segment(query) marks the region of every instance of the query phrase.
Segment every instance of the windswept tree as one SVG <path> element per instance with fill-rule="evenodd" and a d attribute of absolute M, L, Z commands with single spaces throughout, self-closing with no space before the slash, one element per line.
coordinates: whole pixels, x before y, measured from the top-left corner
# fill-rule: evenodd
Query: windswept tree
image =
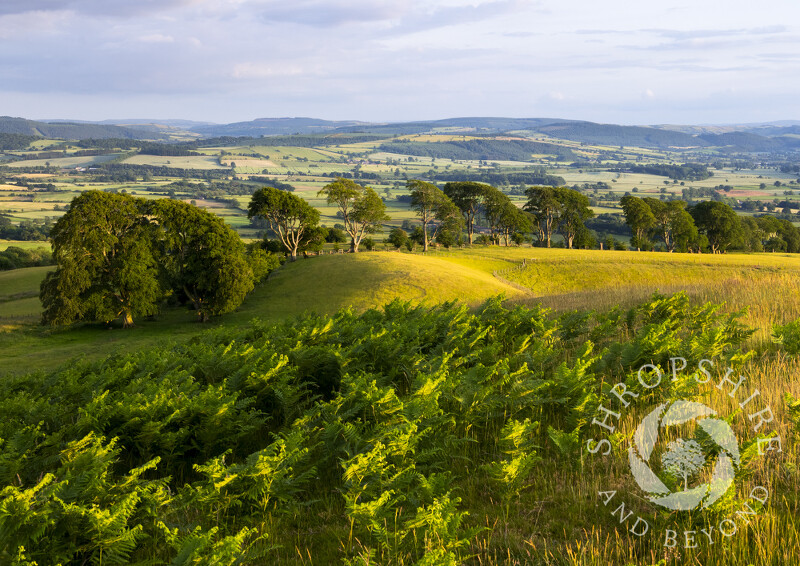
<path fill-rule="evenodd" d="M 325 196 L 328 204 L 337 206 L 342 217 L 344 225 L 344 229 L 351 237 L 351 252 L 357 252 L 364 235 L 374 233 L 379 230 L 382 224 L 391 219 L 386 213 L 386 207 L 383 201 L 372 188 L 362 186 L 349 179 L 339 178 L 324 187 L 317 194 Z"/>
<path fill-rule="evenodd" d="M 248 207 L 248 218 L 259 217 L 264 219 L 283 244 L 292 262 L 297 259 L 298 250 L 306 233 L 318 225 L 320 217 L 320 213 L 303 199 L 288 192 L 271 187 L 263 187 L 254 193 Z"/>
<path fill-rule="evenodd" d="M 585 220 L 594 216 L 593 212 L 589 207 L 589 200 L 587 196 L 575 190 L 567 188 L 555 188 L 556 199 L 561 203 L 561 211 L 558 220 L 558 229 L 565 241 L 569 249 L 572 249 L 576 238 L 581 231 L 585 229 Z"/>
<path fill-rule="evenodd" d="M 254 275 L 244 255 L 244 245 L 241 239 L 220 217 L 185 202 L 168 199 L 161 199 L 150 202 L 148 212 L 159 229 L 156 235 L 156 246 L 159 261 L 172 288 L 192 303 L 200 321 L 206 322 L 210 317 L 230 312 L 237 308 L 254 286 Z"/>
<path fill-rule="evenodd" d="M 705 235 L 712 253 L 723 253 L 741 239 L 742 233 L 740 218 L 732 208 L 726 204 L 718 201 L 702 201 L 691 207 L 689 211 L 694 220 L 700 234 Z"/>
<path fill-rule="evenodd" d="M 651 209 L 643 199 L 630 195 L 624 195 L 620 201 L 626 222 L 633 232 L 633 237 L 631 243 L 639 250 L 643 247 L 648 247 L 647 233 L 656 223 L 656 219 Z"/>
<path fill-rule="evenodd" d="M 535 221 L 539 242 L 546 242 L 546 247 L 551 248 L 552 237 L 557 228 L 562 210 L 562 203 L 559 201 L 556 188 L 549 186 L 534 186 L 527 189 L 525 192 L 528 199 L 523 209 L 531 213 Z"/>
<path fill-rule="evenodd" d="M 408 180 L 407 187 L 411 194 L 411 207 L 419 217 L 422 224 L 423 238 L 423 252 L 428 251 L 429 241 L 435 239 L 440 230 L 447 230 L 453 232 L 461 229 L 462 223 L 461 213 L 454 203 L 437 187 L 431 183 L 420 180 Z"/>
<path fill-rule="evenodd" d="M 453 202 L 461 212 L 465 222 L 469 244 L 473 244 L 474 224 L 476 216 L 480 211 L 481 207 L 488 185 L 475 182 L 449 182 L 444 185 L 443 191 Z"/>
<path fill-rule="evenodd" d="M 51 239 L 56 270 L 48 273 L 41 286 L 40 296 L 44 309 L 42 318 L 43 324 L 64 325 L 79 321 L 110 321 L 121 317 L 125 328 L 133 326 L 134 317 L 156 314 L 166 291 L 160 280 L 158 267 L 153 254 L 152 239 L 153 227 L 143 212 L 145 201 L 123 194 L 115 194 L 98 191 L 86 191 L 73 199 L 68 212 L 57 221 L 51 230 Z"/>

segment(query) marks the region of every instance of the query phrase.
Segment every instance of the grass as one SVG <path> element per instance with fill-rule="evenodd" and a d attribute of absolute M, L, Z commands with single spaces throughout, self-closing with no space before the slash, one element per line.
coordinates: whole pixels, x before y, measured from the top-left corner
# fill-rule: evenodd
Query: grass
<path fill-rule="evenodd" d="M 8 240 L 0 239 L 0 251 L 4 251 L 9 247 L 18 247 L 24 249 L 49 248 L 51 244 L 47 241 L 30 241 Z"/>
<path fill-rule="evenodd" d="M 54 368 L 77 356 L 91 359 L 189 337 L 214 326 L 245 326 L 253 319 L 278 320 L 310 311 L 327 314 L 349 307 L 360 311 L 398 298 L 418 303 L 435 303 L 458 299 L 475 305 L 494 295 L 519 296 L 518 290 L 493 278 L 489 272 L 444 262 L 437 258 L 390 252 L 367 253 L 319 256 L 287 264 L 253 292 L 239 309 L 206 325 L 195 324 L 193 314 L 181 308 L 166 309 L 156 320 L 137 320 L 135 329 L 121 330 L 118 325 L 88 324 L 72 329 L 53 330 L 36 326 L 41 310 L 37 297 L 39 283 L 50 268 L 29 268 L 0 273 L 0 295 L 8 297 L 4 303 L 0 296 L 0 349 L 4 354 L 0 360 L 0 374 Z"/>
<path fill-rule="evenodd" d="M 473 250 L 439 254 L 443 259 L 487 270 L 499 270 L 502 278 L 530 290 L 530 295 L 515 299 L 527 304 L 537 302 L 558 312 L 580 309 L 608 310 L 616 306 L 628 307 L 641 302 L 655 292 L 672 293 L 683 290 L 696 302 L 725 302 L 728 310 L 749 309 L 744 322 L 756 328 L 755 341 L 768 341 L 773 325 L 800 317 L 800 258 L 790 254 L 674 254 L 643 252 L 522 248 L 480 247 Z M 527 260 L 525 268 L 520 265 L 523 259 Z"/>
<path fill-rule="evenodd" d="M 78 354 L 89 357 L 101 357 L 123 350 L 130 350 L 171 340 L 180 340 L 212 326 L 244 326 L 252 319 L 277 320 L 311 311 L 327 315 L 347 306 L 359 311 L 397 299 L 431 303 L 457 299 L 472 304 L 503 293 L 509 300 L 526 304 L 540 303 L 558 313 L 578 309 L 608 310 L 618 305 L 624 308 L 646 299 L 655 292 L 670 293 L 685 289 L 695 302 L 726 302 L 728 310 L 750 309 L 744 322 L 756 328 L 753 343 L 769 342 L 772 326 L 800 317 L 800 259 L 785 254 L 727 255 L 702 255 L 530 248 L 476 247 L 471 249 L 433 252 L 426 255 L 391 252 L 325 255 L 284 265 L 269 281 L 258 287 L 238 310 L 203 326 L 193 322 L 193 314 L 181 308 L 168 308 L 155 320 L 139 320 L 135 329 L 123 331 L 115 325 L 86 325 L 70 330 L 49 330 L 36 326 L 41 311 L 37 296 L 39 283 L 50 267 L 30 268 L 0 273 L 0 347 L 5 352 L 0 362 L 0 373 L 29 369 L 50 369 Z"/>

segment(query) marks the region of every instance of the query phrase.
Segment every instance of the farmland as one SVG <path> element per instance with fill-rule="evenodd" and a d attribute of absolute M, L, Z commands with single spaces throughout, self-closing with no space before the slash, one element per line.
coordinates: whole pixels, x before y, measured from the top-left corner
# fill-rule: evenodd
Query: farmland
<path fill-rule="evenodd" d="M 717 194 L 748 215 L 755 209 L 743 203 L 758 201 L 773 211 L 791 208 L 800 197 L 797 173 L 781 171 L 782 157 L 735 159 L 697 153 L 687 155 L 673 150 L 595 145 L 522 132 L 511 136 L 479 137 L 438 133 L 368 136 L 344 133 L 337 136 L 283 136 L 279 141 L 288 145 L 269 145 L 257 139 L 238 146 L 233 138 L 224 145 L 192 145 L 177 151 L 193 155 L 152 155 L 132 148 L 129 139 L 120 150 L 108 144 L 88 157 L 86 146 L 51 142 L 62 150 L 50 151 L 37 140 L 28 150 L 5 150 L 6 165 L 0 168 L 0 211 L 17 222 L 51 223 L 77 193 L 83 190 L 125 191 L 149 198 L 169 197 L 195 201 L 206 207 L 214 206 L 206 199 L 197 198 L 204 191 L 196 186 L 207 186 L 218 202 L 238 200 L 239 206 L 215 210 L 246 238 L 255 236 L 246 217 L 247 196 L 265 179 L 290 185 L 296 193 L 321 210 L 323 223 L 331 226 L 337 222 L 336 213 L 315 194 L 336 175 L 347 175 L 372 186 L 385 199 L 391 218 L 379 240 L 393 227 L 414 219 L 404 198 L 406 179 L 458 180 L 474 178 L 498 185 L 518 204 L 524 201 L 523 186 L 544 182 L 545 174 L 587 194 L 596 213 L 620 214 L 618 198 L 627 193 L 664 199 L 677 198 L 695 200 Z M 713 163 L 710 177 L 696 181 L 671 179 L 660 175 L 630 172 L 630 164 L 667 164 L 690 159 Z M 502 156 L 504 151 L 523 160 L 481 158 L 480 152 Z M 530 150 L 540 147 L 553 153 L 522 153 L 527 142 Z M 233 183 L 250 187 L 243 192 L 231 189 Z M 196 185 L 190 191 L 180 183 Z M 511 139 L 518 145 L 508 148 Z M 569 161 L 560 153 L 569 152 Z M 392 153 L 381 150 L 391 146 Z"/>

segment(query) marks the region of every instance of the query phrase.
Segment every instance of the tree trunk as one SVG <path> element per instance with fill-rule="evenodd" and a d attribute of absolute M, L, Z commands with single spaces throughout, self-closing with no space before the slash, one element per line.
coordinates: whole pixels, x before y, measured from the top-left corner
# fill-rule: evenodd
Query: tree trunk
<path fill-rule="evenodd" d="M 123 328 L 130 328 L 134 326 L 134 323 L 133 318 L 131 313 L 127 311 L 126 311 L 124 312 L 123 313 Z"/>

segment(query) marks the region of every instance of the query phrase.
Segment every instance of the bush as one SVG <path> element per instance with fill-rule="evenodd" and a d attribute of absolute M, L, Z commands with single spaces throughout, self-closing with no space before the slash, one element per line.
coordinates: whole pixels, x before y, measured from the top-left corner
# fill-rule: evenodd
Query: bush
<path fill-rule="evenodd" d="M 10 245 L 5 251 L 0 251 L 0 271 L 28 267 L 53 265 L 51 250 L 43 247 L 29 250 Z"/>
<path fill-rule="evenodd" d="M 788 354 L 793 355 L 800 354 L 800 318 L 785 325 L 775 325 L 773 328 L 772 340 L 784 351 Z"/>
<path fill-rule="evenodd" d="M 327 243 L 343 243 L 347 241 L 347 236 L 346 232 L 342 229 L 335 227 L 342 225 L 338 224 L 333 228 L 329 228 L 328 233 L 325 239 Z"/>
<path fill-rule="evenodd" d="M 253 273 L 254 284 L 262 281 L 273 271 L 281 265 L 281 258 L 277 255 L 267 252 L 257 243 L 252 243 L 247 245 L 246 258 Z"/>
<path fill-rule="evenodd" d="M 391 229 L 387 241 L 391 244 L 397 249 L 401 248 L 409 241 L 409 237 L 407 232 L 400 228 L 395 227 Z"/>

